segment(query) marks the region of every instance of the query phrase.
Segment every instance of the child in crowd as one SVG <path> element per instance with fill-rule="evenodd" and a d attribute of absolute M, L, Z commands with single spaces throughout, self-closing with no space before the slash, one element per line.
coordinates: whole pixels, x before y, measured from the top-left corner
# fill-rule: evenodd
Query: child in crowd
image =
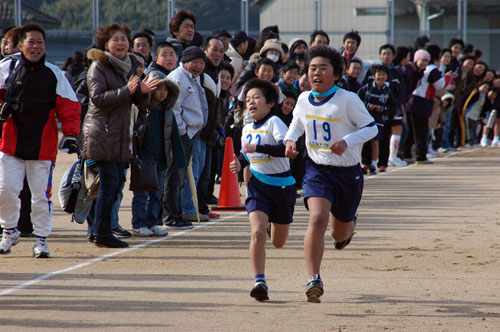
<path fill-rule="evenodd" d="M 158 43 L 155 49 L 155 55 L 154 62 L 150 66 L 147 72 L 155 71 L 159 71 L 165 75 L 167 75 L 176 68 L 178 58 L 175 47 L 171 43 L 166 41 L 161 41 L 163 42 Z"/>
<path fill-rule="evenodd" d="M 356 212 L 361 198 L 363 185 L 363 175 L 359 164 L 362 144 L 371 139 L 377 134 L 375 121 L 357 95 L 353 93 L 337 87 L 335 83 L 342 74 L 342 59 L 340 54 L 332 48 L 324 46 L 315 46 L 308 51 L 306 66 L 309 80 L 313 91 L 301 93 L 295 109 L 293 120 L 285 137 L 286 155 L 293 159 L 298 155 L 295 142 L 305 131 L 306 137 L 306 145 L 309 158 L 306 163 L 305 181 L 306 185 L 304 198 L 306 207 L 310 210 L 309 223 L 304 242 L 305 257 L 310 278 L 306 286 L 306 294 L 308 302 L 320 302 L 320 298 L 323 293 L 323 285 L 320 275 L 320 268 L 324 250 L 324 235 L 330 223 L 335 248 L 341 249 L 350 243 L 354 233 Z"/>
<path fill-rule="evenodd" d="M 153 192 L 133 192 L 132 209 L 132 235 L 141 237 L 157 235 L 163 236 L 169 233 L 157 225 L 161 223 L 161 212 L 164 176 L 169 167 L 175 167 L 172 156 L 172 138 L 177 130 L 174 113 L 172 108 L 178 99 L 180 91 L 178 85 L 159 72 L 152 72 L 154 76 L 160 79 L 157 89 L 152 94 L 150 105 L 145 108 L 141 106 L 134 128 L 134 151 L 140 159 L 155 159 L 157 166 L 157 177 L 160 190 Z"/>
<path fill-rule="evenodd" d="M 363 166 L 364 173 L 369 170 L 370 174 L 377 174 L 377 161 L 379 154 L 379 142 L 383 140 L 384 126 L 389 117 L 393 115 L 395 110 L 395 101 L 391 91 L 391 89 L 387 80 L 389 73 L 387 67 L 380 65 L 375 65 L 372 70 L 374 79 L 365 84 L 358 92 L 359 97 L 363 102 L 371 115 L 375 120 L 378 130 L 378 135 L 365 144 L 371 148 L 371 164 Z"/>
<path fill-rule="evenodd" d="M 299 75 L 299 67 L 296 63 L 292 61 L 288 61 L 282 66 L 281 71 L 281 77 L 277 84 L 283 94 L 293 91 L 293 85 L 298 77 Z"/>
<path fill-rule="evenodd" d="M 355 59 L 350 60 L 347 64 L 345 73 L 337 83 L 338 86 L 344 89 L 352 92 L 357 93 L 361 87 L 361 85 L 358 81 L 359 76 L 361 75 L 362 69 L 362 64 L 359 59 L 355 58 Z"/>
<path fill-rule="evenodd" d="M 254 121 L 244 127 L 242 136 L 243 154 L 231 161 L 230 168 L 233 173 L 239 172 L 242 166 L 250 165 L 250 169 L 253 175 L 248 181 L 245 205 L 249 218 L 251 230 L 250 259 L 255 275 L 255 284 L 250 294 L 254 298 L 259 301 L 268 300 L 268 288 L 265 277 L 266 241 L 266 231 L 269 221 L 271 224 L 271 241 L 275 247 L 282 248 L 288 237 L 290 225 L 292 221 L 296 196 L 295 181 L 291 174 L 289 162 L 285 155 L 285 147 L 282 143 L 288 127 L 276 116 L 272 114 L 274 109 L 278 102 L 278 93 L 275 85 L 268 81 L 259 79 L 252 79 L 246 83 L 244 90 L 246 108 Z"/>

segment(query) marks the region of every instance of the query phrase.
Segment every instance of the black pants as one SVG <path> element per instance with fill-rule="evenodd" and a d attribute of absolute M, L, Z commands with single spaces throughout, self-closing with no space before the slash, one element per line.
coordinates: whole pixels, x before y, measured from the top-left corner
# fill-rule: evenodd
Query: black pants
<path fill-rule="evenodd" d="M 18 223 L 18 230 L 22 233 L 33 233 L 33 226 L 31 222 L 31 193 L 29 187 L 26 176 L 24 180 L 24 185 L 22 190 L 19 196 L 21 203 L 20 215 Z"/>
<path fill-rule="evenodd" d="M 428 117 L 424 116 L 411 112 L 407 112 L 407 121 L 409 130 L 407 139 L 406 140 L 404 148 L 404 158 L 412 158 L 412 148 L 415 143 L 416 160 L 421 161 L 426 160 L 427 148 L 428 122 Z"/>

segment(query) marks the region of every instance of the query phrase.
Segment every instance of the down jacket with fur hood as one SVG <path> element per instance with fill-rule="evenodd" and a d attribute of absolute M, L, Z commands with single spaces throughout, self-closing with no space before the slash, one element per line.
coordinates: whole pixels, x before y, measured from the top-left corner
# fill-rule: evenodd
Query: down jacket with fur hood
<path fill-rule="evenodd" d="M 89 108 L 84 120 L 83 129 L 83 158 L 99 161 L 127 161 L 130 156 L 129 147 L 131 138 L 129 132 L 131 103 L 141 107 L 149 104 L 150 94 L 142 94 L 139 86 L 134 94 L 130 95 L 127 85 L 127 80 L 116 70 L 102 50 L 91 49 L 86 56 L 93 61 L 88 71 L 87 80 L 90 101 Z M 133 69 L 135 57 L 130 56 Z"/>

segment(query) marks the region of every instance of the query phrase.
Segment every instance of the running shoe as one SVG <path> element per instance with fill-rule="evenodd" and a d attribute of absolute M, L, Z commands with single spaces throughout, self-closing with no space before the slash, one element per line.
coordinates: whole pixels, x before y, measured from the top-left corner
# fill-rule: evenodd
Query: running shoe
<path fill-rule="evenodd" d="M 322 279 L 311 279 L 306 283 L 305 288 L 306 286 L 306 292 L 307 302 L 314 303 L 320 303 L 321 301 L 321 297 L 324 293 L 323 284 L 321 280 Z"/>
<path fill-rule="evenodd" d="M 33 247 L 33 256 L 37 258 L 48 258 L 50 257 L 50 253 L 48 249 L 48 246 L 46 238 L 43 238 L 37 237 L 35 241 L 35 243 Z"/>
<path fill-rule="evenodd" d="M 268 287 L 266 282 L 264 281 L 257 281 L 254 286 L 250 293 L 250 296 L 254 298 L 258 301 L 262 301 L 269 300 L 268 293 Z"/>
<path fill-rule="evenodd" d="M 19 233 L 17 229 L 9 230 L 4 229 L 2 239 L 0 243 L 0 254 L 9 254 L 11 251 L 11 247 L 15 245 L 19 242 L 19 237 L 20 239 Z"/>

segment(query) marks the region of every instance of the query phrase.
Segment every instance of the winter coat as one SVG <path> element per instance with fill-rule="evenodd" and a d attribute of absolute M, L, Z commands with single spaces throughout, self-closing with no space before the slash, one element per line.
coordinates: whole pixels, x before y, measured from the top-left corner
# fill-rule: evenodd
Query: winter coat
<path fill-rule="evenodd" d="M 130 125 L 130 112 L 132 103 L 138 106 L 144 106 L 149 104 L 150 94 L 142 94 L 139 86 L 134 94 L 130 95 L 127 85 L 127 81 L 112 65 L 103 51 L 96 49 L 90 49 L 87 57 L 93 61 L 88 72 L 87 80 L 90 102 L 88 111 L 85 117 L 83 128 L 83 158 L 99 161 L 127 161 L 130 155 L 129 151 L 130 139 L 129 129 Z"/>

